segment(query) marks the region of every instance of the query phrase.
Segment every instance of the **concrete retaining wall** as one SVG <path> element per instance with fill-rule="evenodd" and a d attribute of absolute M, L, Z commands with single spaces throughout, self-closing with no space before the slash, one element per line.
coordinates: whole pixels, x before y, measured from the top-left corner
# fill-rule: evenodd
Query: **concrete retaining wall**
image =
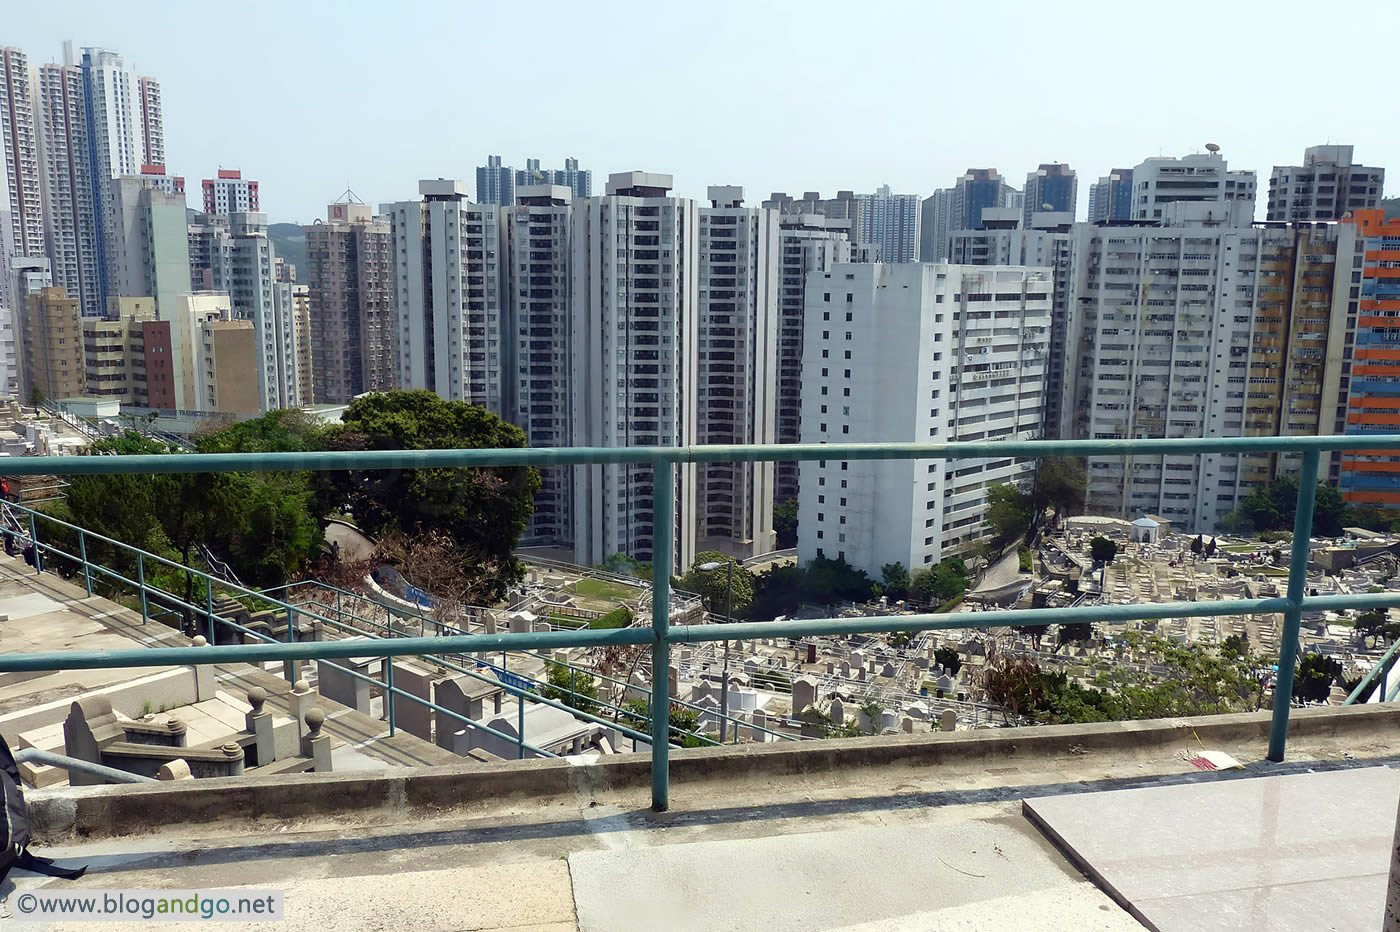
<path fill-rule="evenodd" d="M 311 774 L 258 778 L 207 779 L 163 785 L 116 785 L 34 791 L 29 796 L 37 839 L 57 840 L 74 834 L 89 837 L 138 834 L 171 824 L 201 825 L 252 820 L 298 820 L 317 816 L 400 817 L 406 812 L 431 814 L 478 802 L 519 797 L 571 796 L 594 789 L 640 787 L 650 784 L 650 757 L 646 754 L 620 754 L 588 764 L 552 759 L 429 767 L 362 774 Z M 1192 733 L 1208 746 L 1236 746 L 1267 741 L 1271 713 L 1260 712 L 1179 719 L 983 730 L 972 732 L 776 743 L 672 751 L 671 776 L 674 785 L 825 772 L 862 767 L 935 766 L 943 763 L 1061 758 L 1094 750 L 1158 751 L 1164 746 L 1196 744 Z M 1290 721 L 1290 738 L 1341 738 L 1354 735 L 1376 739 L 1400 734 L 1400 705 L 1389 704 L 1295 710 Z"/>

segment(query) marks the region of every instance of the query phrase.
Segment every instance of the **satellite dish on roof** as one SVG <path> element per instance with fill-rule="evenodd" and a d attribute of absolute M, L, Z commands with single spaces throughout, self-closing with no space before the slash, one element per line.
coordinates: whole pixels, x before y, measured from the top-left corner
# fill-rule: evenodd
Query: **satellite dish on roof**
<path fill-rule="evenodd" d="M 1219 152 L 1221 147 L 1217 144 L 1213 143 L 1207 143 L 1205 147 L 1207 151 L 1213 154 Z"/>

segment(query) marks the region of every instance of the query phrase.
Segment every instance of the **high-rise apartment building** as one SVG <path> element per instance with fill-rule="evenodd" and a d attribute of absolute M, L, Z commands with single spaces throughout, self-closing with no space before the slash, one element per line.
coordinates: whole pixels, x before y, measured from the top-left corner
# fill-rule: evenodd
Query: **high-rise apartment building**
<path fill-rule="evenodd" d="M 50 287 L 28 296 L 26 304 L 18 318 L 18 341 L 21 357 L 21 396 L 26 401 L 35 398 L 57 400 L 82 396 L 86 389 L 86 373 L 84 361 L 80 310 L 77 299 L 67 297 L 61 287 Z"/>
<path fill-rule="evenodd" d="M 949 254 L 949 237 L 954 197 L 953 188 L 936 190 L 932 195 L 924 199 L 921 205 L 920 252 L 920 261 L 926 262 L 945 261 Z"/>
<path fill-rule="evenodd" d="M 11 256 L 47 256 L 44 235 L 44 208 L 41 191 L 42 168 L 38 124 L 33 108 L 34 104 L 30 68 L 26 54 L 17 48 L 0 47 L 0 141 L 3 145 L 4 167 L 8 202 L 0 205 L 8 213 L 10 253 L 0 257 L 7 265 Z"/>
<path fill-rule="evenodd" d="M 451 179 L 421 180 L 419 187 L 422 200 L 383 205 L 381 210 L 390 217 L 393 241 L 398 376 L 397 388 L 428 389 L 448 400 L 470 401 L 501 415 L 504 411 L 502 331 L 503 283 L 506 277 L 501 210 L 494 205 L 473 204 L 467 199 L 466 184 Z"/>
<path fill-rule="evenodd" d="M 122 177 L 139 175 L 145 165 L 163 164 L 164 148 L 159 86 L 151 79 L 142 80 L 117 52 L 98 48 L 84 48 L 79 62 L 72 41 L 65 44 L 65 66 L 81 68 L 84 84 L 85 111 L 91 166 L 92 199 L 97 227 L 97 256 L 101 293 L 97 314 L 105 305 L 110 278 L 106 265 L 111 254 L 110 243 L 112 219 L 107 212 L 113 203 L 114 181 Z"/>
<path fill-rule="evenodd" d="M 173 380 L 172 394 L 176 402 L 167 407 L 190 411 L 216 411 L 220 409 L 209 407 L 205 386 L 203 328 L 209 321 L 230 320 L 232 316 L 231 301 L 226 293 L 203 292 L 181 296 L 174 316 L 165 320 L 169 325 L 173 359 L 171 369 Z M 257 365 L 256 360 L 242 375 L 243 382 L 256 389 L 256 380 L 249 377 L 249 372 L 256 371 Z"/>
<path fill-rule="evenodd" d="M 1369 433 L 1394 433 L 1400 429 L 1400 332 L 1400 221 L 1386 218 L 1382 210 L 1359 209 L 1339 229 L 1355 236 L 1355 254 L 1361 278 L 1356 290 L 1354 350 L 1338 432 L 1363 436 Z M 1400 509 L 1400 456 L 1369 454 L 1362 447 L 1341 454 L 1338 477 L 1343 497 L 1350 503 Z"/>
<path fill-rule="evenodd" d="M 253 322 L 246 320 L 211 319 L 201 323 L 199 338 L 199 388 L 201 403 L 198 410 L 229 415 L 239 418 L 254 417 L 265 410 L 257 381 L 248 378 L 246 373 L 257 369 L 261 363 L 263 354 Z"/>
<path fill-rule="evenodd" d="M 1248 222 L 1253 218 L 1257 181 L 1254 171 L 1228 171 L 1226 161 L 1216 150 L 1177 158 L 1150 158 L 1134 167 L 1132 175 L 1133 196 L 1131 219 L 1165 224 L 1172 221 L 1170 204 L 1193 203 L 1210 205 L 1218 218 L 1234 217 L 1227 222 Z"/>
<path fill-rule="evenodd" d="M 0 305 L 0 394 L 6 397 L 20 396 L 21 368 L 22 357 L 17 349 L 19 320 L 31 295 L 36 295 L 53 286 L 49 264 L 46 258 L 17 256 L 9 260 L 6 278 L 7 303 Z M 0 240 L 6 236 L 6 227 L 0 226 Z"/>
<path fill-rule="evenodd" d="M 365 392 L 393 390 L 397 385 L 396 332 L 391 227 L 387 220 L 374 218 L 368 205 L 347 201 L 329 205 L 326 222 L 306 226 L 310 327 L 315 402 L 342 404 Z"/>
<path fill-rule="evenodd" d="M 570 302 L 572 319 L 572 433 L 574 445 L 611 447 L 685 445 L 694 443 L 697 433 L 694 355 L 698 334 L 698 207 L 693 200 L 670 196 L 671 175 L 640 172 L 610 174 L 604 196 L 577 201 L 573 213 Z M 573 468 L 575 562 L 592 565 L 619 551 L 641 560 L 652 560 L 655 537 L 652 521 L 654 469 L 646 464 L 600 464 Z M 695 552 L 697 529 L 695 509 L 696 465 L 684 463 L 675 469 L 675 566 L 689 566 Z"/>
<path fill-rule="evenodd" d="M 1108 175 L 1100 177 L 1097 183 L 1091 186 L 1088 207 L 1088 220 L 1092 223 L 1104 223 L 1126 221 L 1132 219 L 1133 197 L 1133 169 L 1115 168 Z"/>
<path fill-rule="evenodd" d="M 742 186 L 710 186 L 706 193 L 711 206 L 699 209 L 698 241 L 699 259 L 697 352 L 695 361 L 696 437 L 700 444 L 773 444 L 776 440 L 778 344 L 779 216 L 776 210 L 744 207 Z M 743 558 L 774 550 L 772 510 L 775 492 L 775 464 L 771 462 L 703 463 L 697 469 L 696 504 L 700 550 L 717 549 Z"/>
<path fill-rule="evenodd" d="M 1353 147 L 1349 145 L 1322 145 L 1306 148 L 1302 166 L 1275 166 L 1270 177 L 1266 219 L 1270 221 L 1288 221 L 1299 222 L 1340 220 L 1356 211 L 1378 209 L 1384 190 L 1384 169 L 1353 164 Z"/>
<path fill-rule="evenodd" d="M 1077 436 L 1095 438 L 1226 437 L 1328 434 L 1335 430 L 1339 388 L 1343 383 L 1347 308 L 1354 251 L 1347 230 L 1335 226 L 1275 228 L 1188 222 L 1170 227 L 1075 227 L 1073 344 L 1080 359 L 1064 403 L 1074 414 Z M 1130 518 L 1150 513 L 1165 516 L 1185 531 L 1209 532 L 1253 490 L 1299 468 L 1299 454 L 1089 457 L 1088 510 Z M 1218 204 L 1196 205 L 1203 216 L 1218 214 Z"/>
<path fill-rule="evenodd" d="M 539 159 L 526 159 L 526 169 L 520 170 L 503 164 L 500 155 L 488 156 L 488 164 L 476 168 L 476 203 L 508 207 L 517 202 L 516 188 L 528 186 L 562 186 L 569 189 L 572 197 L 586 198 L 592 196 L 592 173 L 588 170 L 581 170 L 577 159 L 567 158 L 563 170 L 541 169 Z"/>
<path fill-rule="evenodd" d="M 827 272 L 836 264 L 854 261 L 856 248 L 852 241 L 852 220 L 829 218 L 819 214 L 783 214 L 779 220 L 778 303 L 777 384 L 775 437 L 777 443 L 797 443 L 801 441 L 805 323 L 805 299 L 807 278 Z M 777 463 L 775 499 L 780 502 L 798 496 L 799 466 L 795 460 Z"/>
<path fill-rule="evenodd" d="M 173 358 L 169 324 L 158 321 L 155 300 L 149 297 L 111 297 L 106 315 L 101 317 L 83 317 L 81 323 L 86 385 L 85 395 L 119 401 L 129 405 L 155 408 L 174 407 L 168 403 L 173 381 L 171 366 Z"/>
<path fill-rule="evenodd" d="M 876 246 L 878 260 L 887 263 L 911 262 L 918 261 L 920 248 L 919 226 L 920 220 L 920 200 L 918 196 L 892 194 L 886 184 L 873 194 L 856 196 L 865 204 L 857 229 L 857 238 L 862 242 Z"/>
<path fill-rule="evenodd" d="M 138 77 L 138 92 L 140 100 L 141 116 L 140 124 L 145 152 L 145 165 L 165 166 L 165 160 L 161 92 L 159 83 L 154 77 Z"/>
<path fill-rule="evenodd" d="M 1047 271 L 1012 267 L 980 268 L 942 264 L 876 264 L 841 264 L 807 278 L 802 442 L 806 443 L 929 442 L 1027 439 L 1040 436 L 1051 298 Z M 876 576 L 883 565 L 897 562 L 915 570 L 967 549 L 982 537 L 989 485 L 1030 479 L 1034 462 L 1010 455 L 986 460 L 847 461 L 836 458 L 802 462 L 797 553 L 802 562 L 818 557 L 842 559 Z"/>
<path fill-rule="evenodd" d="M 109 241 L 111 252 L 107 265 L 109 277 L 109 300 L 115 296 L 132 297 L 153 296 L 160 318 L 166 319 L 175 312 L 181 295 L 191 290 L 188 224 L 182 179 L 170 179 L 159 168 L 138 176 L 126 176 L 115 180 L 111 188 L 113 200 L 106 211 L 111 223 Z"/>
<path fill-rule="evenodd" d="M 287 374 L 295 381 L 293 398 L 296 406 L 303 407 L 313 404 L 314 388 L 313 359 L 310 320 L 310 286 L 296 282 L 296 267 L 280 258 L 274 258 L 274 283 L 276 303 L 287 310 L 278 310 L 280 325 L 287 328 L 291 347 L 292 370 Z"/>
<path fill-rule="evenodd" d="M 983 210 L 984 229 L 956 231 L 950 239 L 950 262 L 957 264 L 988 266 L 1020 266 L 1048 270 L 1053 281 L 1048 360 L 1045 375 L 1043 437 L 1054 440 L 1070 432 L 1062 405 L 1067 366 L 1072 366 L 1073 349 L 1068 341 L 1071 306 L 1072 253 L 1074 240 L 1070 232 L 1073 224 L 1073 212 L 1037 212 L 1032 214 L 1034 226 L 1029 228 L 1022 222 L 1023 213 L 1012 208 Z"/>
<path fill-rule="evenodd" d="M 867 213 L 870 205 L 867 197 L 857 195 L 848 190 L 840 190 L 834 198 L 823 199 L 818 192 L 804 192 L 801 198 L 794 198 L 783 192 L 774 192 L 762 203 L 761 207 L 776 209 L 784 216 L 792 215 L 803 216 L 817 215 L 833 220 L 851 220 L 850 232 L 852 241 L 859 241 L 863 231 L 869 228 Z"/>
<path fill-rule="evenodd" d="M 256 376 L 253 380 L 264 410 L 297 406 L 296 388 L 299 379 L 295 366 L 295 341 L 290 321 L 285 318 L 292 309 L 290 304 L 278 304 L 274 286 L 274 249 L 268 236 L 266 215 L 258 213 L 234 213 L 228 217 L 201 214 L 187 230 L 193 276 L 197 243 L 200 262 L 208 261 L 207 287 L 191 289 L 228 293 L 233 320 L 245 320 L 253 323 L 258 351 L 258 364 L 250 370 Z"/>
<path fill-rule="evenodd" d="M 80 67 L 44 65 L 39 68 L 38 97 L 47 252 L 56 283 L 65 289 L 68 295 L 77 298 L 85 316 L 100 316 L 104 310 L 100 251 L 108 246 L 99 237 L 98 213 L 103 205 L 94 201 L 96 190 L 92 164 L 84 75 Z"/>
<path fill-rule="evenodd" d="M 524 185 L 516 188 L 517 203 L 506 211 L 510 269 L 508 294 L 506 340 L 511 353 L 508 419 L 524 430 L 530 447 L 563 447 L 572 443 L 572 395 L 576 384 L 571 376 L 573 335 L 569 296 L 571 285 L 573 194 L 569 188 L 553 185 Z M 573 546 L 573 466 L 541 467 L 541 487 L 534 499 L 534 512 L 524 538 L 531 544 Z"/>
<path fill-rule="evenodd" d="M 592 171 L 580 169 L 578 159 L 566 157 L 563 170 L 541 169 L 539 159 L 526 159 L 526 169 L 514 171 L 514 184 L 517 189 L 524 186 L 545 184 L 568 187 L 574 197 L 585 198 L 592 196 Z"/>
<path fill-rule="evenodd" d="M 1074 214 L 1077 209 L 1077 175 L 1068 165 L 1061 163 L 1041 163 L 1035 172 L 1028 173 L 1024 190 L 1023 223 L 1028 229 L 1032 224 L 1032 214 L 1038 212 L 1053 212 Z"/>
<path fill-rule="evenodd" d="M 218 169 L 216 179 L 204 179 L 202 183 L 203 211 L 208 214 L 228 215 L 236 212 L 253 213 L 259 212 L 258 182 L 242 178 L 240 170 Z"/>
<path fill-rule="evenodd" d="M 949 188 L 938 190 L 923 202 L 920 209 L 922 229 L 919 248 L 919 259 L 924 262 L 945 261 L 949 258 L 950 236 L 957 231 L 984 229 L 983 210 L 1024 209 L 1024 195 L 1003 181 L 997 170 L 993 169 L 970 169 Z"/>

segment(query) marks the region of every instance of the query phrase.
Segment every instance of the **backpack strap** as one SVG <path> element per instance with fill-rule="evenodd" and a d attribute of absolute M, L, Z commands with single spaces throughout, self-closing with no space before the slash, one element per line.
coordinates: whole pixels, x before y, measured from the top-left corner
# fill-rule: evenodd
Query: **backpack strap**
<path fill-rule="evenodd" d="M 40 874 L 68 880 L 74 880 L 83 876 L 87 869 L 87 865 L 75 868 L 67 868 L 59 866 L 51 858 L 35 855 L 26 848 L 13 866 L 16 868 Z"/>

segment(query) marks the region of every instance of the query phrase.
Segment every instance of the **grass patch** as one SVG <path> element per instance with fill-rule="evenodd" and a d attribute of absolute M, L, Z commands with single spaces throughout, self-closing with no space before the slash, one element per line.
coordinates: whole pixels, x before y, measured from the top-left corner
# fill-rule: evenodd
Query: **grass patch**
<path fill-rule="evenodd" d="M 632 586 L 594 578 L 585 578 L 577 581 L 575 589 L 578 594 L 595 598 L 619 600 L 636 599 L 640 594 L 640 590 Z"/>
<path fill-rule="evenodd" d="M 589 629 L 609 629 L 626 627 L 631 624 L 633 617 L 632 612 L 625 607 L 620 607 L 597 618 L 591 619 L 588 623 Z"/>

